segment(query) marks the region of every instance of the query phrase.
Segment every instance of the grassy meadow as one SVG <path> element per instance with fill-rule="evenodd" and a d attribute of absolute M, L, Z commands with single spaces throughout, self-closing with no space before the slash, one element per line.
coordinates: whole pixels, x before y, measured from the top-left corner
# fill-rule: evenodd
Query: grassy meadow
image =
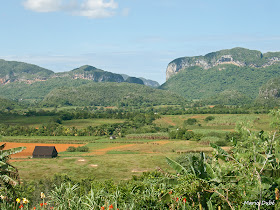
<path fill-rule="evenodd" d="M 250 124 L 253 130 L 270 130 L 270 116 L 266 114 L 189 114 L 185 115 L 165 115 L 155 121 L 155 123 L 159 126 L 167 127 L 171 126 L 178 127 L 182 127 L 184 126 L 191 130 L 204 130 L 229 131 L 234 131 L 235 127 L 238 122 L 246 122 Z M 195 118 L 198 122 L 194 125 L 184 125 L 184 121 L 189 118 Z M 213 116 L 215 119 L 207 122 L 205 122 L 204 119 L 209 116 Z"/>

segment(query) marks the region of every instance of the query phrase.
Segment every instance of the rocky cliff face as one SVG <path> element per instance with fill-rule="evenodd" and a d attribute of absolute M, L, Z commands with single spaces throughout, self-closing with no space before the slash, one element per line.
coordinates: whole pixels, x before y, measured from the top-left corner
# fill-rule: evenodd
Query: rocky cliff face
<path fill-rule="evenodd" d="M 168 64 L 166 71 L 166 80 L 180 71 L 187 68 L 194 66 L 198 66 L 206 70 L 221 64 L 230 64 L 238 66 L 248 66 L 256 68 L 266 67 L 274 64 L 280 61 L 280 53 L 268 53 L 262 54 L 261 52 L 253 50 L 249 50 L 244 48 L 234 48 L 229 50 L 223 50 L 215 52 L 210 53 L 204 56 L 186 57 L 179 58 L 174 60 Z"/>

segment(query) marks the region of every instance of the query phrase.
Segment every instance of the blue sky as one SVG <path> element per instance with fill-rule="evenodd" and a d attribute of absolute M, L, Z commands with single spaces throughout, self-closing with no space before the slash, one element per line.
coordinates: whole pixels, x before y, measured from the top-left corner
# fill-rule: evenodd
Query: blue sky
<path fill-rule="evenodd" d="M 1 38 L 0 43 L 0 59 L 22 61 L 35 64 L 52 70 L 56 72 L 70 70 L 86 64 L 108 71 L 156 80 L 162 84 L 165 80 L 165 71 L 169 62 L 178 57 L 202 55 L 214 51 L 236 47 L 242 47 L 259 50 L 263 52 L 272 51 L 280 51 L 280 29 L 279 25 L 280 13 L 280 1 L 276 0 L 222 0 L 131 0 L 10 0 L 1 2 L 0 15 Z"/>

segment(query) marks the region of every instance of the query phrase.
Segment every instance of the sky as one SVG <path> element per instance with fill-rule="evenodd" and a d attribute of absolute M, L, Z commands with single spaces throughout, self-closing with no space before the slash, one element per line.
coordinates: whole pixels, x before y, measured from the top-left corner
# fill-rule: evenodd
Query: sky
<path fill-rule="evenodd" d="M 0 2 L 0 59 L 19 61 L 35 64 L 57 72 L 68 71 L 83 65 L 90 65 L 107 71 L 155 80 L 161 84 L 165 82 L 165 73 L 168 63 L 179 57 L 204 55 L 211 52 L 238 47 L 258 50 L 262 52 L 275 51 L 280 51 L 280 26 L 279 22 L 280 16 L 280 0 L 275 0 L 149 0 L 11 0 Z"/>

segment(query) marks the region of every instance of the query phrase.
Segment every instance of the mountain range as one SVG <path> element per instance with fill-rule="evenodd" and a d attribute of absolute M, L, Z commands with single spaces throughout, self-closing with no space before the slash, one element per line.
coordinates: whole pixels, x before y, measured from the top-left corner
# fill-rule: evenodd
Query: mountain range
<path fill-rule="evenodd" d="M 97 105 L 105 106 L 124 105 L 137 105 L 146 104 L 150 105 L 173 104 L 181 104 L 184 99 L 176 94 L 166 91 L 156 89 L 159 85 L 156 81 L 124 75 L 114 73 L 106 71 L 87 65 L 65 72 L 54 73 L 53 71 L 30 64 L 21 62 L 0 60 L 0 100 L 9 106 L 10 104 L 4 99 L 8 99 L 31 104 L 35 103 L 43 106 L 74 105 L 80 106 Z"/>
<path fill-rule="evenodd" d="M 160 85 L 155 81 L 149 80 L 142 78 L 131 77 L 127 75 L 123 76 L 123 75 L 110 72 L 99 69 L 92 66 L 86 65 L 80 67 L 72 70 L 71 71 L 55 73 L 52 71 L 35 65 L 22 62 L 12 61 L 6 61 L 0 58 L 0 84 L 7 84 L 13 82 L 22 82 L 27 84 L 31 84 L 38 81 L 45 81 L 49 79 L 62 77 L 64 78 L 79 79 L 90 80 L 96 82 L 126 82 L 133 83 L 142 84 L 153 87 L 157 87 Z"/>
<path fill-rule="evenodd" d="M 157 82 L 141 78 L 133 77 L 123 74 L 118 74 L 106 71 L 87 65 L 65 72 L 54 73 L 53 71 L 34 65 L 21 62 L 0 60 L 0 98 L 27 102 L 31 103 L 35 102 L 45 106 L 68 105 L 114 105 L 119 104 L 128 105 L 147 104 L 151 105 L 168 104 L 181 104 L 191 100 L 199 101 L 203 104 L 218 104 L 239 105 L 255 103 L 261 105 L 280 105 L 280 52 L 272 52 L 262 53 L 256 50 L 251 50 L 243 48 L 234 48 L 210 53 L 204 56 L 184 57 L 178 58 L 170 62 L 167 67 L 166 74 L 167 81 L 160 86 Z M 4 104 L 9 104 L 6 100 Z"/>

